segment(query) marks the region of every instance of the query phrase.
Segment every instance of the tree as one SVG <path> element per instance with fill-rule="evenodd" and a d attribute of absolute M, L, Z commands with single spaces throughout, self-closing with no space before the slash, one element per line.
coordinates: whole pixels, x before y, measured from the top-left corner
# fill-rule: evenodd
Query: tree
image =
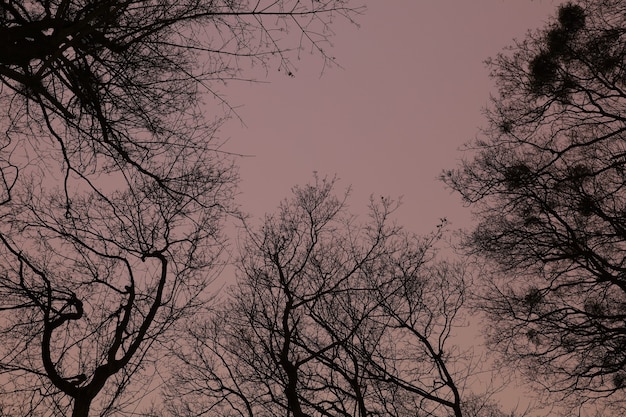
<path fill-rule="evenodd" d="M 450 342 L 450 335 L 461 320 L 467 282 L 463 268 L 455 263 L 435 260 L 434 246 L 441 234 L 441 227 L 431 236 L 420 238 L 393 224 L 390 218 L 396 206 L 390 199 L 371 202 L 368 222 L 361 223 L 347 211 L 347 194 L 335 195 L 335 181 L 316 179 L 314 184 L 294 188 L 292 197 L 282 203 L 276 214 L 267 216 L 259 229 L 247 229 L 240 253 L 238 281 L 222 304 L 210 312 L 208 319 L 182 336 L 169 395 L 172 415 L 179 416 L 343 416 L 408 415 L 457 416 L 481 415 L 464 412 L 463 393 L 468 376 L 468 357 Z M 488 407 L 481 408 L 477 401 L 466 410 L 496 410 Z"/>
<path fill-rule="evenodd" d="M 626 8 L 621 1 L 578 1 L 560 6 L 554 21 L 488 62 L 499 91 L 487 112 L 488 125 L 481 138 L 469 146 L 471 156 L 459 169 L 444 173 L 444 181 L 473 207 L 480 223 L 466 237 L 466 248 L 481 259 L 492 273 L 481 294 L 480 306 L 489 318 L 488 334 L 491 346 L 500 351 L 505 362 L 515 364 L 544 390 L 559 394 L 557 398 L 600 405 L 600 398 L 624 411 L 626 371 L 626 330 L 624 311 L 626 303 L 626 190 L 624 132 L 626 57 Z"/>
<path fill-rule="evenodd" d="M 232 199 L 237 176 L 230 159 L 222 152 L 216 134 L 225 116 L 205 117 L 201 105 L 202 91 L 213 91 L 215 83 L 242 76 L 247 64 L 269 64 L 275 55 L 280 69 L 290 75 L 294 69 L 288 57 L 307 47 L 321 54 L 325 63 L 333 60 L 323 50 L 333 19 L 341 15 L 349 19 L 360 9 L 343 0 L 247 2 L 243 1 L 1 0 L 0 9 L 0 78 L 5 134 L 0 145 L 0 255 L 1 331 L 0 358 L 2 397 L 14 399 L 20 415 L 66 415 L 87 416 L 90 410 L 106 415 L 123 413 L 131 377 L 157 367 L 158 345 L 167 342 L 172 324 L 189 314 L 208 297 L 205 290 L 216 267 L 223 240 L 219 229 L 225 214 L 233 210 Z M 300 35 L 293 38 L 283 35 L 292 28 Z"/>
<path fill-rule="evenodd" d="M 214 125 L 201 117 L 199 92 L 212 89 L 215 83 L 239 77 L 248 65 L 270 63 L 275 55 L 280 70 L 293 75 L 290 52 L 310 48 L 322 55 L 325 64 L 333 60 L 324 52 L 332 21 L 339 16 L 351 19 L 361 8 L 346 0 L 330 0 L 307 2 L 296 0 L 263 1 L 197 0 L 167 1 L 105 0 L 1 0 L 0 6 L 0 82 L 3 88 L 0 99 L 7 112 L 3 113 L 7 124 L 3 155 L 4 199 L 8 199 L 18 173 L 40 158 L 48 158 L 47 149 L 52 146 L 61 155 L 55 160 L 68 175 L 86 175 L 94 171 L 124 168 L 152 177 L 162 187 L 169 187 L 160 158 L 187 143 L 178 139 L 194 136 L 196 146 L 202 142 L 199 132 L 208 123 L 208 137 L 213 133 Z M 299 33 L 294 37 L 282 36 L 292 28 Z"/>
<path fill-rule="evenodd" d="M 64 193 L 60 190 L 42 191 L 44 184 L 33 181 L 24 193 L 19 193 L 7 206 L 14 210 L 4 214 L 0 239 L 0 292 L 2 299 L 0 310 L 0 371 L 2 378 L 1 394 L 19 408 L 17 414 L 27 416 L 62 416 L 87 417 L 90 411 L 105 415 L 120 415 L 126 407 L 140 401 L 144 391 L 135 384 L 135 392 L 123 395 L 134 377 L 148 378 L 160 367 L 161 350 L 157 346 L 169 342 L 172 324 L 192 313 L 207 297 L 205 290 L 216 267 L 223 243 L 219 229 L 225 214 L 224 207 L 230 203 L 233 185 L 232 170 L 214 157 L 209 171 L 196 170 L 195 175 L 186 178 L 185 197 L 174 198 L 152 181 L 143 177 L 135 178 L 132 186 L 106 195 L 89 192 L 74 197 L 72 214 L 67 216 Z"/>

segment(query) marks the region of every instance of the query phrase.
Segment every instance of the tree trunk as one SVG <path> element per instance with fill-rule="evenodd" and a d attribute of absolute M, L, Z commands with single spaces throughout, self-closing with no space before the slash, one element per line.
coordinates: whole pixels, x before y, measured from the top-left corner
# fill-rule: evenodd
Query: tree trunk
<path fill-rule="evenodd" d="M 73 410 L 72 417 L 88 417 L 91 403 L 93 398 L 90 398 L 86 396 L 79 396 L 75 398 Z"/>

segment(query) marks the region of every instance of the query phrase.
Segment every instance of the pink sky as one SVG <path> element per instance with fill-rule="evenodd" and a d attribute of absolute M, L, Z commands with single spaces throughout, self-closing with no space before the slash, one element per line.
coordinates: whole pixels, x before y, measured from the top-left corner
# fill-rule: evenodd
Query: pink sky
<path fill-rule="evenodd" d="M 402 196 L 403 205 L 397 213 L 397 220 L 409 230 L 424 234 L 433 230 L 441 217 L 447 217 L 453 229 L 470 225 L 471 215 L 458 198 L 437 179 L 443 169 L 455 167 L 462 156 L 459 147 L 475 137 L 484 121 L 482 111 L 495 90 L 484 61 L 512 43 L 514 38 L 522 39 L 528 30 L 542 27 L 561 0 L 389 0 L 369 3 L 367 12 L 359 20 L 360 29 L 343 22 L 335 30 L 333 54 L 342 68 L 328 68 L 320 78 L 322 63 L 318 57 L 305 54 L 293 79 L 275 70 L 270 71 L 265 84 L 231 83 L 222 90 L 231 106 L 237 106 L 246 127 L 233 120 L 222 130 L 222 138 L 229 138 L 227 150 L 252 156 L 238 160 L 242 182 L 239 202 L 244 210 L 257 218 L 275 210 L 280 200 L 288 196 L 291 187 L 311 180 L 313 171 L 323 175 L 339 175 L 341 187 L 353 185 L 351 209 L 356 212 L 364 209 L 370 195 Z M 518 405 L 523 408 L 529 398 L 522 389 L 511 387 L 496 397 L 507 411 Z M 472 345 L 478 343 L 476 327 L 472 327 L 457 336 Z"/>
<path fill-rule="evenodd" d="M 425 233 L 433 229 L 441 217 L 447 217 L 455 228 L 468 224 L 470 216 L 457 197 L 449 192 L 437 178 L 442 169 L 454 167 L 461 156 L 458 147 L 475 136 L 483 121 L 481 113 L 495 89 L 484 64 L 485 59 L 498 53 L 515 38 L 522 38 L 528 29 L 542 26 L 560 1 L 543 0 L 390 0 L 369 3 L 367 12 L 358 20 L 360 28 L 341 21 L 335 28 L 332 53 L 343 68 L 330 68 L 320 77 L 322 60 L 305 52 L 293 79 L 271 68 L 265 84 L 232 83 L 221 89 L 232 106 L 240 106 L 238 112 L 246 126 L 233 119 L 224 127 L 221 137 L 230 139 L 226 149 L 253 156 L 238 160 L 242 176 L 240 202 L 245 210 L 257 217 L 274 210 L 280 200 L 287 197 L 291 186 L 309 181 L 313 171 L 330 175 L 337 174 L 341 179 L 340 186 L 354 185 L 352 204 L 355 210 L 365 205 L 370 194 L 403 197 L 404 204 L 398 214 L 399 221 L 412 231 Z"/>
<path fill-rule="evenodd" d="M 381 0 L 369 2 L 367 12 L 358 19 L 359 27 L 337 20 L 331 53 L 341 67 L 327 68 L 321 76 L 322 62 L 321 57 L 304 53 L 293 78 L 271 68 L 266 80 L 264 73 L 259 74 L 260 83 L 231 82 L 220 90 L 230 105 L 236 107 L 245 127 L 233 118 L 223 129 L 220 136 L 229 140 L 224 150 L 251 156 L 238 159 L 241 177 L 239 202 L 244 210 L 256 217 L 273 211 L 294 185 L 309 182 L 315 170 L 321 175 L 338 175 L 342 187 L 353 185 L 352 210 L 357 211 L 365 207 L 370 194 L 404 198 L 397 218 L 407 229 L 421 233 L 432 231 L 441 217 L 448 217 L 454 229 L 469 224 L 470 215 L 457 197 L 444 188 L 438 177 L 443 168 L 454 168 L 461 156 L 458 147 L 475 136 L 483 121 L 481 112 L 494 88 L 483 62 L 531 28 L 541 26 L 560 1 L 554 0 Z"/>

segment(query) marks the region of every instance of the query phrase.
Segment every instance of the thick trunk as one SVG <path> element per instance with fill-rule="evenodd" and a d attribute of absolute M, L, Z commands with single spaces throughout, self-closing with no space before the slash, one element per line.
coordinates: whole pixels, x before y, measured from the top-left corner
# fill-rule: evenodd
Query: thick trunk
<path fill-rule="evenodd" d="M 72 415 L 72 417 L 88 417 L 92 400 L 93 399 L 83 396 L 78 396 L 75 400 Z"/>
<path fill-rule="evenodd" d="M 298 379 L 297 370 L 294 366 L 289 363 L 286 367 L 284 363 L 283 366 L 287 374 L 288 382 L 287 380 L 287 385 L 284 390 L 285 395 L 288 401 L 288 406 L 290 410 L 294 417 L 310 417 L 305 413 L 303 412 L 301 406 L 297 390 L 297 385 Z"/>

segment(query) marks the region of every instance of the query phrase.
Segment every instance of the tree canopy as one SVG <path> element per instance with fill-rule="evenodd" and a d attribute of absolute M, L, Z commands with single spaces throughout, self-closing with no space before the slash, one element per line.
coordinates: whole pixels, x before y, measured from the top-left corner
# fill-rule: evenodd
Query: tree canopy
<path fill-rule="evenodd" d="M 95 171 L 123 170 L 149 176 L 162 187 L 169 188 L 166 159 L 180 158 L 180 149 L 189 147 L 179 142 L 190 138 L 198 149 L 214 149 L 217 145 L 204 139 L 213 135 L 223 115 L 203 116 L 199 107 L 202 90 L 216 93 L 215 84 L 237 77 L 246 77 L 245 70 L 252 65 L 272 63 L 289 75 L 294 69 L 291 58 L 306 48 L 318 52 L 326 64 L 333 59 L 324 52 L 332 21 L 338 17 L 350 19 L 361 9 L 353 1 L 333 0 L 306 2 L 291 0 L 249 2 L 242 1 L 186 0 L 181 1 L 91 0 L 3 0 L 0 4 L 0 83 L 3 87 L 0 101 L 8 111 L 3 114 L 7 134 L 3 143 L 4 199 L 8 199 L 17 174 L 39 158 L 58 162 L 53 169 L 65 171 L 66 178 L 73 176 L 84 177 Z M 290 36 L 283 35 L 290 31 L 297 32 Z M 49 158 L 52 150 L 56 158 Z"/>
<path fill-rule="evenodd" d="M 221 415 L 258 416 L 291 415 L 295 417 L 316 416 L 412 416 L 416 415 L 470 417 L 503 415 L 484 398 L 471 397 L 467 383 L 473 370 L 472 356 L 452 342 L 451 333 L 464 324 L 463 309 L 468 283 L 466 272 L 461 264 L 436 259 L 435 245 L 441 234 L 441 227 L 430 236 L 418 237 L 393 224 L 391 216 L 396 206 L 390 199 L 372 200 L 368 217 L 363 223 L 347 210 L 347 195 L 336 194 L 334 181 L 318 179 L 315 183 L 293 188 L 293 194 L 257 228 L 248 228 L 241 246 L 237 284 L 231 287 L 227 299 L 210 311 L 208 320 L 191 327 L 188 334 L 181 337 L 169 396 L 172 414 L 176 416 Z"/>
<path fill-rule="evenodd" d="M 1 412 L 27 416 L 52 416 L 123 415 L 140 400 L 163 352 L 176 322 L 187 317 L 210 298 L 206 288 L 222 264 L 224 216 L 233 212 L 237 173 L 231 157 L 223 152 L 217 131 L 229 115 L 227 103 L 210 115 L 202 105 L 207 93 L 218 97 L 216 85 L 232 78 L 248 78 L 244 72 L 253 65 L 273 65 L 290 75 L 294 69 L 291 59 L 306 48 L 320 54 L 325 65 L 333 60 L 324 50 L 334 18 L 351 18 L 362 9 L 352 1 L 336 0 L 305 2 L 296 0 L 254 1 L 184 0 L 180 1 L 92 0 L 1 0 L 0 5 L 0 104 L 6 110 L 0 117 L 4 134 L 0 142 L 0 295 L 0 378 Z M 146 385 L 132 385 L 141 375 Z"/>
<path fill-rule="evenodd" d="M 575 405 L 599 400 L 623 410 L 626 375 L 626 328 L 624 310 L 626 302 L 626 156 L 624 115 L 626 110 L 626 7 L 622 1 L 583 1 L 565 3 L 546 27 L 528 36 L 488 62 L 499 91 L 487 110 L 487 126 L 476 141 L 468 145 L 469 157 L 459 169 L 444 172 L 444 181 L 461 195 L 477 214 L 478 224 L 466 237 L 466 248 L 481 259 L 491 273 L 480 294 L 480 306 L 489 318 L 488 333 L 491 345 L 501 352 L 503 362 L 517 364 L 531 380 Z"/>

